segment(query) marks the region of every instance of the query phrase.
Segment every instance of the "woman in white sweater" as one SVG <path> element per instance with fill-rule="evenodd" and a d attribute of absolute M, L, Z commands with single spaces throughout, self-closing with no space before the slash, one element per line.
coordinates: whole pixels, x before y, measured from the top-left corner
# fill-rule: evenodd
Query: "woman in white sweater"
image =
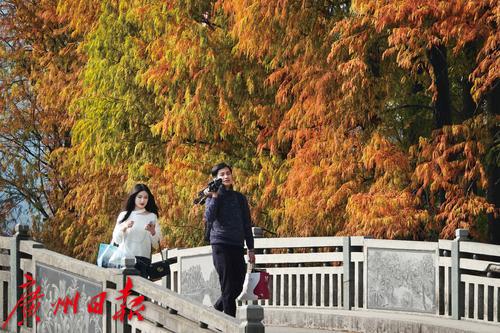
<path fill-rule="evenodd" d="M 158 208 L 155 202 L 154 197 L 148 187 L 144 184 L 136 184 L 133 190 L 129 196 L 126 203 L 125 210 L 119 214 L 113 233 L 113 238 L 112 242 L 121 245 L 123 242 L 123 247 L 127 256 L 136 257 L 136 267 L 139 271 L 141 276 L 148 278 L 148 268 L 151 263 L 151 250 L 153 246 L 158 248 L 161 237 L 161 231 L 158 222 Z"/>

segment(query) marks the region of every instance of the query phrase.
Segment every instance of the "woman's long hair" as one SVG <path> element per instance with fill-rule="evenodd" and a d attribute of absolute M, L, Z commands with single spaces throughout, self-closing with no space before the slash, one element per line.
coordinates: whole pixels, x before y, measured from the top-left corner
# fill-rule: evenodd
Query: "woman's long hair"
<path fill-rule="evenodd" d="M 149 188 L 144 184 L 140 183 L 135 185 L 128 198 L 125 204 L 125 209 L 126 213 L 120 223 L 124 222 L 130 216 L 132 212 L 135 208 L 135 200 L 138 193 L 144 191 L 148 194 L 148 200 L 144 210 L 153 213 L 159 218 L 158 209 L 154 197 Z"/>

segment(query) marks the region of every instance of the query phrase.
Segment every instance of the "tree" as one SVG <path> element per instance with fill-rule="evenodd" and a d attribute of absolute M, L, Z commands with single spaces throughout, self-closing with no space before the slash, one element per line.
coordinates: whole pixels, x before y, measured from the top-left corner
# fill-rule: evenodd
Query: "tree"
<path fill-rule="evenodd" d="M 471 227 L 475 237 L 485 237 L 481 220 L 486 212 L 491 212 L 495 207 L 484 200 L 485 183 L 484 160 L 486 152 L 491 149 L 491 138 L 481 134 L 492 126 L 492 118 L 480 115 L 484 110 L 479 103 L 474 118 L 466 120 L 463 124 L 452 125 L 455 109 L 451 103 L 450 88 L 459 85 L 449 84 L 448 63 L 463 60 L 458 56 L 450 60 L 447 50 L 452 49 L 455 56 L 465 49 L 471 52 L 478 49 L 477 59 L 466 59 L 468 65 L 457 66 L 462 72 L 456 77 L 473 77 L 479 73 L 477 69 L 492 63 L 483 56 L 491 53 L 491 44 L 494 39 L 494 12 L 497 5 L 487 0 L 474 5 L 465 1 L 385 1 L 379 2 L 355 1 L 352 6 L 356 14 L 339 23 L 333 31 L 342 35 L 334 45 L 330 57 L 338 61 L 342 48 L 351 50 L 353 61 L 371 45 L 365 40 L 361 43 L 353 40 L 353 36 L 372 31 L 371 39 L 385 39 L 382 59 L 393 59 L 398 68 L 408 71 L 407 75 L 421 85 L 427 81 L 433 109 L 436 129 L 430 141 L 423 138 L 409 152 L 416 152 L 409 163 L 416 164 L 411 180 L 404 190 L 417 194 L 417 208 L 426 210 L 430 215 L 430 221 L 425 223 L 426 234 L 438 232 L 441 237 L 452 237 L 455 227 Z M 487 87 L 491 85 L 489 68 L 485 78 L 476 78 L 472 96 L 479 102 L 478 97 L 485 88 L 479 84 L 484 82 Z M 401 104 L 401 95 L 394 89 L 385 97 L 388 104 Z M 383 75 L 399 74 L 389 67 L 384 67 Z M 385 124 L 388 115 L 385 111 L 380 116 Z M 473 41 L 480 43 L 478 47 L 470 47 Z M 400 111 L 400 107 L 392 107 L 388 109 Z M 404 83 L 409 79 L 403 77 L 399 80 Z M 420 109 L 430 109 L 424 104 Z M 392 115 L 400 117 L 399 112 Z"/>
<path fill-rule="evenodd" d="M 93 259 L 99 242 L 108 241 L 122 200 L 134 182 L 148 182 L 160 205 L 160 222 L 169 246 L 190 246 L 202 243 L 202 207 L 192 205 L 193 196 L 207 183 L 210 166 L 223 160 L 233 165 L 239 189 L 249 196 L 255 224 L 278 232 L 280 236 L 349 235 L 370 235 L 387 238 L 418 239 L 452 238 L 455 227 L 469 228 L 474 239 L 498 241 L 498 112 L 495 108 L 498 91 L 498 4 L 492 0 L 466 1 L 266 0 L 149 1 L 41 0 L 34 2 L 15 0 L 6 2 L 3 13 L 1 90 L 5 124 L 0 131 L 5 174 L 15 181 L 11 193 L 30 193 L 48 213 L 44 225 L 36 224 L 38 236 L 53 248 L 80 258 Z M 20 206 L 11 194 L 0 213 Z"/>
<path fill-rule="evenodd" d="M 71 117 L 66 113 L 66 107 L 75 90 L 79 59 L 75 53 L 74 39 L 70 37 L 63 24 L 57 20 L 55 1 L 34 1 L 13 0 L 0 3 L 1 37 L 0 51 L 2 55 L 0 78 L 1 109 L 0 146 L 1 161 L 0 182 L 0 190 L 6 194 L 4 202 L 14 207 L 25 205 L 34 212 L 35 220 L 54 218 L 67 190 L 65 181 L 58 172 L 59 162 L 57 152 L 69 146 L 70 142 Z"/>

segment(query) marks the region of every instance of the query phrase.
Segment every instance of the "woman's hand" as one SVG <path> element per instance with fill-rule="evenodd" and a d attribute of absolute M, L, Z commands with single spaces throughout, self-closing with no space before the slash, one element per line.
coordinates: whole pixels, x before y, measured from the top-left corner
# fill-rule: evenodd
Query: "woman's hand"
<path fill-rule="evenodd" d="M 122 225 L 122 232 L 126 232 L 127 230 L 128 229 L 132 228 L 134 224 L 134 221 L 130 220 L 129 221 L 123 222 Z"/>
<path fill-rule="evenodd" d="M 155 236 L 156 233 L 155 228 L 155 224 L 154 222 L 150 222 L 146 225 L 145 230 L 146 230 L 150 232 L 152 236 Z"/>

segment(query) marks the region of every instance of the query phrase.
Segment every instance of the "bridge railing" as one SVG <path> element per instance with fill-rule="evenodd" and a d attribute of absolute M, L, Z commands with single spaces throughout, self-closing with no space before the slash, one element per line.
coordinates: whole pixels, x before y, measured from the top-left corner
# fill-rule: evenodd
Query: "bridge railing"
<path fill-rule="evenodd" d="M 455 240 L 440 240 L 436 242 L 381 240 L 359 237 L 261 238 L 256 240 L 257 263 L 271 274 L 271 299 L 257 302 L 265 308 L 299 307 L 352 310 L 400 311 L 406 313 L 421 313 L 438 317 L 490 323 L 500 325 L 500 246 L 468 241 L 460 229 Z M 0 316 L 3 325 L 21 297 L 20 285 L 27 282 L 26 273 L 40 284 L 45 295 L 38 313 L 41 317 L 41 322 L 49 331 L 66 332 L 78 325 L 95 325 L 94 332 L 176 331 L 205 332 L 210 331 L 241 332 L 256 323 L 236 320 L 199 303 L 210 305 L 217 296 L 219 285 L 212 263 L 210 247 L 168 250 L 168 257 L 175 259 L 169 279 L 156 284 L 135 276 L 134 269 L 105 269 L 44 249 L 43 245 L 30 240 L 20 231 L 15 237 L 0 237 L 0 292 L 2 301 Z M 81 291 L 79 307 L 84 309 L 92 297 L 102 293 L 106 294 L 102 315 L 97 315 L 83 312 L 83 316 L 71 313 L 54 315 L 54 306 L 58 296 L 68 295 L 73 297 L 76 290 Z M 121 308 L 120 291 L 124 289 L 127 276 L 132 279 L 132 295 L 144 295 L 144 321 L 134 317 L 121 321 L 113 317 Z M 36 326 L 30 318 L 17 327 L 23 317 L 20 306 L 9 321 L 9 331 L 36 332 Z M 240 313 L 247 315 L 253 308 L 240 308 Z M 261 312 L 257 317 L 259 325 L 262 318 Z"/>
<path fill-rule="evenodd" d="M 467 319 L 498 323 L 500 319 L 500 274 L 498 274 L 500 267 L 500 246 L 466 241 L 455 240 L 451 241 L 439 241 L 440 294 L 441 302 L 438 314 L 455 319 Z"/>
<path fill-rule="evenodd" d="M 27 238 L 27 228 L 20 227 L 14 237 L 0 237 L 0 291 L 2 302 L 0 306 L 0 325 L 5 325 L 4 330 L 11 332 L 155 332 L 265 332 L 262 323 L 263 314 L 261 306 L 249 306 L 240 311 L 241 317 L 237 319 L 202 305 L 186 297 L 135 275 L 139 273 L 133 268 L 135 260 L 126 260 L 127 267 L 123 269 L 106 269 L 45 249 L 43 245 Z M 123 297 L 127 290 L 130 294 L 124 303 Z M 31 280 L 37 284 L 27 286 Z"/>
<path fill-rule="evenodd" d="M 400 311 L 406 313 L 425 314 L 443 318 L 468 320 L 500 324 L 500 273 L 500 246 L 467 241 L 466 230 L 457 230 L 457 238 L 453 240 L 441 240 L 434 242 L 383 240 L 360 237 L 259 238 L 255 240 L 257 266 L 266 269 L 272 276 L 270 285 L 271 299 L 258 301 L 263 308 L 284 307 L 309 307 L 352 310 Z M 176 259 L 176 264 L 171 267 L 173 272 L 170 283 L 173 290 L 207 304 L 213 303 L 218 294 L 218 284 L 213 282 L 212 273 L 206 272 L 213 269 L 210 246 L 195 248 L 169 250 L 168 257 Z"/>

